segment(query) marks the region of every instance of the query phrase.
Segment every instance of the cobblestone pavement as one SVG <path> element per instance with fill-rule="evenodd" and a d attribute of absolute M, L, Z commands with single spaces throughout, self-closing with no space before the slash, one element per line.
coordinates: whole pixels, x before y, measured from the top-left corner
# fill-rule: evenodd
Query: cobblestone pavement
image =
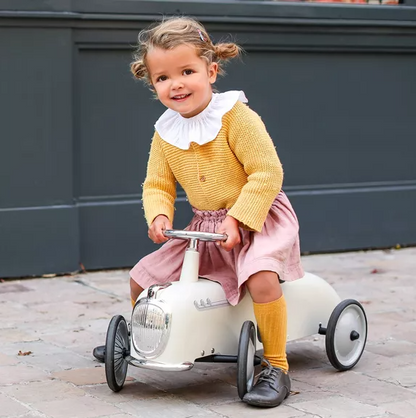
<path fill-rule="evenodd" d="M 335 371 L 326 358 L 324 336 L 315 336 L 288 344 L 288 356 L 291 367 L 292 394 L 280 407 L 272 409 L 255 409 L 239 401 L 236 389 L 236 366 L 227 364 L 201 364 L 186 372 L 154 372 L 129 366 L 127 382 L 120 393 L 112 393 L 106 384 L 103 366 L 92 359 L 91 351 L 94 346 L 103 343 L 109 319 L 115 314 L 122 314 L 129 319 L 130 309 L 127 270 L 96 272 L 62 277 L 0 282 L 0 417 L 87 418 L 161 418 L 221 418 L 271 417 L 288 418 L 308 417 L 325 418 L 416 418 L 416 294 L 415 287 L 416 247 L 407 249 L 307 256 L 303 257 L 305 269 L 326 279 L 343 299 L 354 298 L 362 303 L 368 316 L 369 331 L 366 349 L 355 369 L 343 373 Z"/>

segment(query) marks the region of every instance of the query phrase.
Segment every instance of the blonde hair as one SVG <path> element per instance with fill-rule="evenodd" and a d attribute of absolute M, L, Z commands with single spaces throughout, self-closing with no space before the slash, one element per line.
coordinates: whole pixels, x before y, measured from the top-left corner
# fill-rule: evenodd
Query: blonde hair
<path fill-rule="evenodd" d="M 218 74 L 224 74 L 223 64 L 230 59 L 240 55 L 241 49 L 236 43 L 222 43 L 213 44 L 207 32 L 202 24 L 192 18 L 182 17 L 175 17 L 165 19 L 140 32 L 138 38 L 138 47 L 133 56 L 134 60 L 130 65 L 131 71 L 136 79 L 143 79 L 150 84 L 149 73 L 146 63 L 146 58 L 149 51 L 154 48 L 159 48 L 167 50 L 172 49 L 179 45 L 186 44 L 194 45 L 199 56 L 206 61 L 208 65 L 214 62 L 218 63 Z"/>

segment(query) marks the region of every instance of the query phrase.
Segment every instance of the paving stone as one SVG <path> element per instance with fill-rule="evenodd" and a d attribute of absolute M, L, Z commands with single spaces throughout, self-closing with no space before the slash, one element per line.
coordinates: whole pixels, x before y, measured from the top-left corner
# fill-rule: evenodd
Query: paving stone
<path fill-rule="evenodd" d="M 200 363 L 195 365 L 192 371 L 202 376 L 201 384 L 206 383 L 208 379 L 212 384 L 216 384 L 216 382 L 224 382 L 236 388 L 237 382 L 237 365 L 232 363 L 231 364 L 209 363 Z M 260 368 L 256 368 L 256 374 L 260 372 Z"/>
<path fill-rule="evenodd" d="M 49 375 L 43 371 L 35 367 L 18 364 L 16 365 L 4 366 L 0 368 L 0 386 L 13 384 L 25 382 L 31 382 L 45 380 L 49 378 Z"/>
<path fill-rule="evenodd" d="M 63 348 L 55 346 L 51 344 L 45 342 L 41 339 L 34 341 L 24 341 L 2 344 L 2 351 L 10 355 L 17 355 L 19 351 L 30 351 L 39 355 L 44 355 L 63 354 L 69 351 Z"/>
<path fill-rule="evenodd" d="M 388 357 L 393 357 L 404 354 L 411 354 L 416 352 L 416 344 L 411 342 L 402 340 L 391 339 L 389 340 L 374 344 L 367 344 L 366 350 L 376 354 L 379 354 Z"/>
<path fill-rule="evenodd" d="M 86 385 L 99 384 L 106 383 L 105 371 L 104 367 L 99 366 L 95 367 L 80 369 L 69 370 L 52 373 L 52 378 L 58 379 L 72 383 L 79 386 Z"/>
<path fill-rule="evenodd" d="M 93 347 L 99 344 L 103 344 L 105 333 L 103 332 L 98 334 L 82 328 L 71 329 L 73 330 L 63 331 L 62 330 L 48 334 L 43 334 L 41 339 L 45 342 L 52 345 L 69 349 L 74 352 L 85 354 L 88 354 L 88 357 L 91 361 Z M 90 342 L 90 346 L 87 348 L 85 343 L 86 341 Z"/>
<path fill-rule="evenodd" d="M 210 406 L 211 410 L 218 413 L 223 417 L 232 418 L 303 418 L 312 417 L 310 415 L 291 407 L 288 401 L 287 401 L 276 408 L 258 408 L 252 407 L 240 401 L 239 402 Z"/>
<path fill-rule="evenodd" d="M 58 370 L 69 370 L 81 368 L 86 368 L 91 366 L 91 359 L 86 358 L 72 352 L 66 351 L 62 353 L 48 354 L 39 353 L 38 351 L 34 351 L 31 355 L 22 357 L 21 363 L 28 365 L 36 366 L 41 369 L 49 373 L 54 372 Z"/>
<path fill-rule="evenodd" d="M 415 357 L 414 353 L 410 354 L 400 355 L 389 357 L 368 352 L 366 352 L 365 358 L 357 364 L 354 368 L 354 372 L 361 373 L 368 376 L 376 378 L 379 376 L 380 371 L 386 370 L 390 370 L 396 367 L 398 367 L 410 365 L 414 365 L 415 361 Z"/>
<path fill-rule="evenodd" d="M 330 398 L 326 398 L 324 402 L 318 402 L 320 400 L 297 403 L 294 407 L 299 410 L 311 414 L 315 414 L 321 418 L 366 418 L 382 414 L 386 411 L 383 408 L 370 405 L 359 402 L 353 399 L 341 396 L 335 396 Z"/>
<path fill-rule="evenodd" d="M 11 300 L 2 300 L 2 297 L 6 299 L 9 294 L 5 295 L 0 295 L 0 317 L 3 319 L 0 323 L 0 329 L 20 328 L 23 324 L 28 323 L 32 323 L 36 321 L 36 317 L 33 313 L 30 307 L 26 307 L 24 304 L 10 301 Z"/>
<path fill-rule="evenodd" d="M 28 296 L 21 292 L 15 292 L 4 294 L 0 294 L 0 300 L 7 300 L 11 302 L 19 302 L 23 301 L 28 304 L 32 305 L 38 303 L 38 301 L 53 301 L 59 298 L 64 298 L 63 292 L 61 291 L 66 285 L 65 281 L 60 280 L 58 285 L 57 280 L 49 279 L 50 280 L 42 279 L 24 279 L 26 280 L 15 281 L 16 284 L 22 285 L 29 290 Z M 43 289 L 46 292 L 42 292 Z"/>
<path fill-rule="evenodd" d="M 41 340 L 28 342 L 26 341 L 6 344 L 2 345 L 1 350 L 6 354 L 17 359 L 22 364 L 35 366 L 47 372 L 59 370 L 64 370 L 78 367 L 78 368 L 91 366 L 91 359 L 84 356 L 81 356 L 65 348 L 54 345 Z M 18 352 L 29 353 L 29 355 L 25 356 L 19 356 Z"/>
<path fill-rule="evenodd" d="M 25 286 L 20 283 L 15 281 L 16 282 L 0 282 L 0 294 L 11 293 L 15 293 L 32 291 L 33 290 Z"/>
<path fill-rule="evenodd" d="M 407 322 L 403 324 L 401 324 L 393 330 L 392 334 L 392 338 L 394 338 L 402 340 L 406 340 L 415 344 L 416 344 L 416 321 L 412 321 L 414 322 Z M 416 313 L 415 316 L 416 318 Z"/>
<path fill-rule="evenodd" d="M 102 338 L 101 344 L 104 344 L 105 340 L 105 337 L 109 323 L 111 319 L 111 316 L 103 315 L 103 317 L 98 319 L 95 319 L 91 320 L 88 326 L 88 331 L 98 334 L 103 335 L 103 340 Z M 91 344 L 89 344 L 89 347 L 91 347 Z"/>
<path fill-rule="evenodd" d="M 129 380 L 125 384 L 120 392 L 114 393 L 106 384 L 87 386 L 82 386 L 82 389 L 91 396 L 112 404 L 118 404 L 124 402 L 155 398 L 163 396 L 165 392 L 144 383 Z"/>
<path fill-rule="evenodd" d="M 36 334 L 32 332 L 24 331 L 22 329 L 12 328 L 4 328 L 0 330 L 0 341 L 2 341 L 2 344 L 16 342 L 30 342 L 39 340 L 39 338 Z"/>
<path fill-rule="evenodd" d="M 290 397 L 286 400 L 285 404 L 289 406 L 295 406 L 295 404 L 302 402 L 312 401 L 316 401 L 318 398 L 320 402 L 325 402 L 325 399 L 335 396 L 333 392 L 320 387 L 320 389 L 311 382 L 312 384 L 307 383 L 296 380 L 292 377 L 291 382 L 291 393 Z"/>
<path fill-rule="evenodd" d="M 222 382 L 215 383 L 207 383 L 199 385 L 193 385 L 190 387 L 170 390 L 171 393 L 178 395 L 182 398 L 199 405 L 209 405 L 225 403 L 235 401 L 239 399 L 236 387 Z"/>
<path fill-rule="evenodd" d="M 380 371 L 377 378 L 393 384 L 406 388 L 416 387 L 416 366 L 412 365 L 413 366 L 400 367 L 396 367 L 392 369 L 388 370 Z"/>
<path fill-rule="evenodd" d="M 0 353 L 0 366 L 13 365 L 18 363 L 18 362 L 14 357 L 10 356 Z M 1 374 L 1 370 L 0 372 Z"/>
<path fill-rule="evenodd" d="M 83 397 L 77 397 L 76 402 L 71 398 L 37 403 L 36 408 L 38 411 L 48 416 L 55 418 L 91 418 L 100 417 L 104 415 L 115 415 L 121 411 L 115 406 L 106 403 L 102 401 L 88 396 Z"/>
<path fill-rule="evenodd" d="M 91 301 L 91 304 L 75 302 L 66 300 L 58 302 L 44 304 L 40 303 L 33 307 L 33 310 L 42 315 L 47 315 L 50 321 L 59 321 L 62 317 L 62 310 L 65 311 L 65 322 L 76 322 L 81 327 L 86 316 L 88 319 L 105 318 L 109 316 L 103 311 L 102 307 L 94 307 L 95 303 Z"/>
<path fill-rule="evenodd" d="M 160 389 L 161 390 L 165 391 L 197 385 L 206 383 L 208 382 L 213 384 L 220 381 L 217 375 L 212 375 L 209 373 L 205 376 L 193 370 L 182 372 L 164 372 L 141 369 L 134 367 L 129 367 L 129 375 L 133 377 L 137 380 L 144 383 Z"/>
<path fill-rule="evenodd" d="M 303 340 L 292 342 L 287 345 L 287 357 L 289 364 L 291 374 L 299 371 L 300 372 L 306 368 L 312 369 L 326 367 L 330 364 L 325 349 L 325 339 L 321 336 L 317 336 L 309 341 Z"/>
<path fill-rule="evenodd" d="M 19 418 L 51 418 L 37 411 L 32 411 L 18 417 Z"/>
<path fill-rule="evenodd" d="M 12 399 L 0 393 L 0 417 L 5 417 L 10 418 L 19 416 L 29 412 L 30 411 L 28 408 Z"/>
<path fill-rule="evenodd" d="M 318 388 L 335 393 L 341 393 L 347 397 L 354 399 L 358 399 L 362 402 L 373 405 L 377 405 L 382 402 L 391 402 L 395 400 L 405 400 L 413 398 L 415 395 L 411 391 L 401 387 L 376 378 L 372 378 L 360 373 L 354 371 L 350 371 L 342 373 L 329 370 L 307 370 L 297 375 L 296 379 L 300 381 L 312 384 Z"/>
<path fill-rule="evenodd" d="M 393 336 L 395 329 L 398 325 L 395 323 L 387 321 L 381 318 L 377 318 L 377 315 L 372 316 L 367 311 L 368 323 L 368 338 L 367 336 L 369 342 L 375 342 L 379 343 L 387 341 L 393 338 Z"/>
<path fill-rule="evenodd" d="M 392 305 L 388 311 L 380 312 L 376 316 L 383 321 L 387 322 L 392 323 L 397 326 L 400 326 L 409 322 L 414 322 L 416 317 L 416 310 L 410 307 L 405 305 L 401 307 L 398 305 Z M 374 314 L 371 316 L 373 317 L 376 315 Z"/>
<path fill-rule="evenodd" d="M 411 418 L 416 417 L 416 399 L 411 399 L 413 400 L 409 400 L 402 402 L 396 402 L 385 404 L 383 404 L 383 408 L 385 408 L 388 412 L 396 414 L 398 417 L 407 418 Z"/>
<path fill-rule="evenodd" d="M 108 415 L 102 416 L 99 418 L 130 418 L 135 417 L 135 415 L 120 413 L 122 414 L 110 415 L 112 416 Z"/>
<path fill-rule="evenodd" d="M 215 413 L 216 412 L 206 410 L 177 398 L 170 395 L 165 396 L 160 398 L 147 400 L 139 400 L 118 404 L 118 407 L 127 413 L 130 413 L 138 418 L 184 418 L 188 417 L 209 418 L 222 418 L 224 417 Z"/>
<path fill-rule="evenodd" d="M 362 303 L 367 315 L 369 326 L 367 347 L 360 361 L 353 370 L 343 373 L 337 372 L 327 359 L 324 336 L 316 335 L 290 342 L 287 346 L 293 394 L 277 409 L 257 409 L 242 403 L 237 397 L 235 364 L 198 364 L 189 372 L 166 373 L 129 367 L 127 381 L 122 391 L 114 393 L 107 387 L 103 366 L 91 357 L 93 347 L 104 343 L 108 323 L 113 315 L 122 314 L 128 320 L 131 313 L 128 283 L 128 270 L 94 272 L 50 279 L 41 278 L 15 281 L 0 294 L 0 380 L 1 406 L 4 399 L 25 409 L 18 418 L 107 418 L 158 417 L 243 418 L 247 417 L 322 418 L 329 416 L 336 418 L 414 418 L 416 393 L 416 317 L 414 275 L 416 247 L 397 251 L 365 251 L 340 254 L 325 254 L 303 257 L 304 270 L 314 272 L 328 281 L 343 299 L 355 298 Z M 17 356 L 18 350 L 34 352 L 29 356 Z"/>
<path fill-rule="evenodd" d="M 29 384 L 18 384 L 10 386 L 2 387 L 1 391 L 11 397 L 18 400 L 23 403 L 31 405 L 36 405 L 37 403 L 62 399 L 70 399 L 82 396 L 85 396 L 85 391 L 69 383 L 51 380 L 45 380 L 47 381 L 36 382 L 32 382 Z"/>

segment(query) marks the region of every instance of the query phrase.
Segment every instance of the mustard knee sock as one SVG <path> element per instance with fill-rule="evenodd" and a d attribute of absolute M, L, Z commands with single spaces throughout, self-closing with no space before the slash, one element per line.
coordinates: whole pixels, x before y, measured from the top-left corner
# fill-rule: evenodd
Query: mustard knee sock
<path fill-rule="evenodd" d="M 283 295 L 280 298 L 274 301 L 266 303 L 257 303 L 253 302 L 255 315 L 264 349 L 264 358 L 268 360 L 273 367 L 278 367 L 285 371 L 289 371 L 289 367 L 286 356 L 287 324 L 287 315 L 286 302 Z"/>

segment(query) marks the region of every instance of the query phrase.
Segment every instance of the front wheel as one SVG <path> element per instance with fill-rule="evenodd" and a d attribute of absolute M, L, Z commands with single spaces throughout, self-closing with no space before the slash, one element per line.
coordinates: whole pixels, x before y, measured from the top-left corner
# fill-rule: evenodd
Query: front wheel
<path fill-rule="evenodd" d="M 109 324 L 106 337 L 105 354 L 105 371 L 107 383 L 112 391 L 117 392 L 121 390 L 124 384 L 127 373 L 128 363 L 125 359 L 126 356 L 130 354 L 130 345 L 128 327 L 125 318 L 120 315 L 116 315 L 111 320 Z"/>
<path fill-rule="evenodd" d="M 326 350 L 328 358 L 332 365 L 338 370 L 343 371 L 353 368 L 359 361 L 364 350 L 367 338 L 367 320 L 365 312 L 361 304 L 355 300 L 349 299 L 341 302 L 336 306 L 329 319 L 326 331 Z"/>
<path fill-rule="evenodd" d="M 242 399 L 246 393 L 251 391 L 254 383 L 255 367 L 256 339 L 256 332 L 255 327 L 252 321 L 245 321 L 241 329 L 238 349 L 237 368 L 237 388 L 240 399 Z"/>

